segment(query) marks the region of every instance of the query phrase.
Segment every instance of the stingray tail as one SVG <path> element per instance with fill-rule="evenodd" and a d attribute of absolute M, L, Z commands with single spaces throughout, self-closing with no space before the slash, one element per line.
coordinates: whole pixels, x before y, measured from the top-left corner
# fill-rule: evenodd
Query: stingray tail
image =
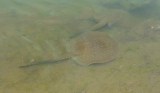
<path fill-rule="evenodd" d="M 18 67 L 20 68 L 24 68 L 37 65 L 46 64 L 50 64 L 55 63 L 69 59 L 70 58 L 63 58 L 65 59 L 57 60 L 49 60 L 38 62 L 31 64 Z"/>

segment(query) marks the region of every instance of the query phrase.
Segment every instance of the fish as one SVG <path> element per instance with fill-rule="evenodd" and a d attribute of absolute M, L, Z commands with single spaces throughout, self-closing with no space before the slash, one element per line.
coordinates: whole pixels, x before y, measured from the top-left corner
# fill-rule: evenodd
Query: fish
<path fill-rule="evenodd" d="M 67 44 L 66 47 L 67 53 L 63 55 L 62 56 L 62 57 L 50 60 L 40 62 L 36 62 L 32 64 L 21 66 L 18 68 L 23 68 L 32 66 L 37 65 L 49 63 L 54 63 L 63 61 L 68 59 L 72 59 L 77 63 L 80 65 L 85 66 L 87 66 L 96 63 L 103 63 L 108 62 L 116 58 L 119 53 L 119 45 L 117 41 L 113 38 L 107 34 L 103 32 L 99 32 L 89 31 L 74 37 L 76 38 L 72 38 Z"/>

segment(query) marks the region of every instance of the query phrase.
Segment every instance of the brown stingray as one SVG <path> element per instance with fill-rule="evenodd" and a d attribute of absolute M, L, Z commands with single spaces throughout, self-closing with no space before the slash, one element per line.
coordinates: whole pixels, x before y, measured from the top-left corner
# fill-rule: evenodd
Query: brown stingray
<path fill-rule="evenodd" d="M 119 47 L 117 42 L 111 37 L 105 33 L 99 32 L 93 32 L 89 31 L 91 32 L 87 32 L 80 35 L 71 40 L 70 41 L 68 44 L 66 48 L 68 52 L 67 56 L 62 57 L 60 60 L 52 60 L 40 62 L 37 63 L 24 66 L 19 67 L 21 68 L 36 65 L 41 64 L 61 61 L 66 59 L 71 58 L 76 62 L 81 65 L 86 66 L 87 66 L 94 63 L 102 63 L 107 62 L 114 59 L 117 55 L 119 51 Z"/>
<path fill-rule="evenodd" d="M 74 39 L 71 40 L 67 48 L 68 52 L 72 53 L 76 53 L 76 55 L 71 57 L 73 58 L 72 59 L 79 64 L 85 66 L 95 63 L 102 63 L 107 62 L 115 58 L 116 58 L 117 54 L 118 54 L 119 48 L 118 44 L 113 38 L 106 34 L 101 32 L 87 32 L 83 34 L 82 34 Z"/>

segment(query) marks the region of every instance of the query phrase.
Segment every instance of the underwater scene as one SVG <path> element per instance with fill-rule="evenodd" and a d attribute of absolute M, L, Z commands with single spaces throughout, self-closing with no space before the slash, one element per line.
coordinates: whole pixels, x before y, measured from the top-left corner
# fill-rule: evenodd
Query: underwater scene
<path fill-rule="evenodd" d="M 160 93 L 160 10 L 160 0 L 1 0 L 0 3 L 0 93 Z"/>

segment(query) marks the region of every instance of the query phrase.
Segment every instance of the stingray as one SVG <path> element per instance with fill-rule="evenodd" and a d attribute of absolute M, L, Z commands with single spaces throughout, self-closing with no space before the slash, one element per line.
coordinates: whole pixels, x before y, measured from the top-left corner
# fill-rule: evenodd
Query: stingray
<path fill-rule="evenodd" d="M 119 50 L 119 46 L 116 40 L 107 34 L 102 32 L 95 32 L 89 31 L 91 32 L 86 32 L 70 40 L 66 46 L 66 50 L 69 52 L 67 54 L 63 55 L 63 57 L 57 59 L 44 61 L 38 62 L 32 64 L 21 66 L 19 67 L 22 68 L 36 65 L 48 63 L 53 63 L 66 60 L 71 58 L 72 59 L 77 63 L 80 65 L 85 66 L 87 66 L 96 63 L 104 63 L 112 60 L 116 58 L 118 54 Z"/>

